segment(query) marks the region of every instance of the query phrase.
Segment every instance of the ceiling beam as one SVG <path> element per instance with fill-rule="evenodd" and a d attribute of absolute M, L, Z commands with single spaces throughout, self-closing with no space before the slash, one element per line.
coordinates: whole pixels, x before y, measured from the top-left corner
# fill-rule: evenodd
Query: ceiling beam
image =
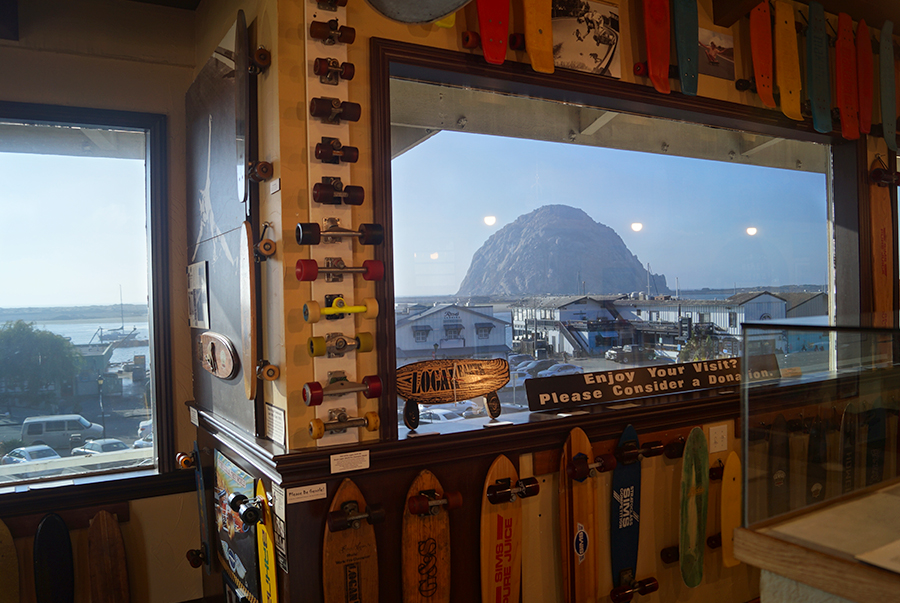
<path fill-rule="evenodd" d="M 0 39 L 18 41 L 19 37 L 18 8 L 18 0 L 0 0 Z"/>
<path fill-rule="evenodd" d="M 616 117 L 617 113 L 609 111 L 602 111 L 598 112 L 595 110 L 583 109 L 580 114 L 580 119 L 581 123 L 580 134 L 589 136 L 594 134 Z"/>
<path fill-rule="evenodd" d="M 748 157 L 785 140 L 782 138 L 769 138 L 761 142 L 757 143 L 755 142 L 751 143 L 746 140 L 742 141 L 741 155 Z"/>

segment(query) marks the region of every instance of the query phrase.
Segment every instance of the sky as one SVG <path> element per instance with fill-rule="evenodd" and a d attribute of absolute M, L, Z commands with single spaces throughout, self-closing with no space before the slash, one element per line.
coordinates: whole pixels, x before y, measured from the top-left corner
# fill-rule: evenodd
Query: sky
<path fill-rule="evenodd" d="M 588 215 L 616 231 L 633 254 L 654 273 L 666 275 L 670 290 L 684 289 L 827 283 L 827 196 L 825 175 L 595 147 L 456 132 L 442 131 L 392 161 L 392 184 L 395 293 L 398 297 L 455 294 L 476 250 L 494 233 L 520 216 L 547 204 L 562 204 L 582 208 Z M 497 218 L 493 227 L 484 222 L 486 215 Z M 636 221 L 644 226 L 638 233 L 631 228 Z M 755 237 L 746 234 L 749 227 L 757 228 Z"/>
<path fill-rule="evenodd" d="M 3 285 L 0 289 L 0 308 L 119 304 L 121 290 L 124 303 L 147 304 L 147 267 L 144 160 L 0 153 L 0 181 L 4 183 L 0 195 L 0 268 Z"/>

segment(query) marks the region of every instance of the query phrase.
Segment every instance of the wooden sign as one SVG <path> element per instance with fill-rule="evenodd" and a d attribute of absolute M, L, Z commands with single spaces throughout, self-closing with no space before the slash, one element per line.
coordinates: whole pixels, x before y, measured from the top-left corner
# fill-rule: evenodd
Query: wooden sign
<path fill-rule="evenodd" d="M 421 404 L 450 403 L 485 395 L 498 390 L 509 382 L 509 366 L 505 359 L 478 360 L 474 359 L 443 359 L 418 362 L 397 368 L 397 394 L 406 400 L 413 400 Z"/>

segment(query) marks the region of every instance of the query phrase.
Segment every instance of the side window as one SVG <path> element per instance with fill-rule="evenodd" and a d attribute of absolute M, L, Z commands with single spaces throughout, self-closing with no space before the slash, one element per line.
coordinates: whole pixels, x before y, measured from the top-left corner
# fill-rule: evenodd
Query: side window
<path fill-rule="evenodd" d="M 61 432 L 65 431 L 65 421 L 47 421 L 46 426 L 46 432 Z"/>
<path fill-rule="evenodd" d="M 79 431 L 84 428 L 79 421 L 75 421 L 69 420 L 71 421 L 67 421 L 66 426 L 67 431 Z"/>
<path fill-rule="evenodd" d="M 41 435 L 43 432 L 43 423 L 34 422 L 29 424 L 27 428 L 27 435 Z"/>

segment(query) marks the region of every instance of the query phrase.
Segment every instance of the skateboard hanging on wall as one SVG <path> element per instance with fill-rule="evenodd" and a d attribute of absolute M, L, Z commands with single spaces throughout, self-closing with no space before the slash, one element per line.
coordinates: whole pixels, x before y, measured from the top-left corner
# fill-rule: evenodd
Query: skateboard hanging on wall
<path fill-rule="evenodd" d="M 502 65 L 506 58 L 510 8 L 509 0 L 475 0 L 477 9 L 479 32 L 464 31 L 462 35 L 462 44 L 464 48 L 473 49 L 480 46 L 486 62 L 497 65 Z"/>
<path fill-rule="evenodd" d="M 560 467 L 559 484 L 560 539 L 562 558 L 563 584 L 566 602 L 599 601 L 599 573 L 597 551 L 599 545 L 597 489 L 593 480 L 575 476 L 570 468 L 577 459 L 589 460 L 594 458 L 591 442 L 581 428 L 575 428 L 571 432 L 562 451 Z"/>
<path fill-rule="evenodd" d="M 467 4 L 472 0 L 417 0 L 413 2 L 406 0 L 367 0 L 369 5 L 382 15 L 397 22 L 415 24 L 435 23 L 444 27 L 453 27 L 453 25 L 441 25 L 440 21 L 453 17 L 458 10 Z M 346 4 L 346 0 L 342 1 Z"/>
<path fill-rule="evenodd" d="M 706 438 L 702 429 L 695 426 L 691 431 L 685 444 L 680 491 L 680 508 L 679 564 L 684 583 L 691 588 L 697 587 L 702 581 L 703 575 L 704 555 L 706 543 L 706 525 L 709 491 L 709 456 Z"/>
<path fill-rule="evenodd" d="M 803 121 L 803 116 L 801 112 L 801 84 L 799 52 L 793 5 L 781 0 L 775 0 L 775 67 L 776 81 L 779 91 L 781 108 L 784 115 L 791 119 L 798 121 Z"/>
<path fill-rule="evenodd" d="M 768 0 L 765 0 L 756 6 L 750 13 L 750 39 L 753 70 L 753 79 L 737 79 L 734 86 L 741 91 L 753 89 L 757 94 L 764 105 L 771 108 L 778 108 L 774 98 L 773 83 L 773 44 L 771 10 Z"/>
<path fill-rule="evenodd" d="M 670 17 L 669 0 L 643 0 L 644 31 L 647 53 L 647 75 L 655 88 L 659 93 L 669 94 L 671 89 L 669 80 L 670 68 Z"/>
<path fill-rule="evenodd" d="M 839 13 L 838 18 L 838 28 L 835 49 L 836 58 L 835 65 L 835 78 L 836 100 L 840 117 L 842 137 L 848 140 L 857 140 L 860 134 L 859 123 L 859 103 L 857 69 L 856 48 L 851 17 L 845 13 Z"/>
<path fill-rule="evenodd" d="M 859 102 L 859 126 L 861 134 L 867 134 L 871 131 L 873 108 L 874 86 L 874 64 L 872 44 L 868 27 L 864 19 L 860 19 L 857 27 L 856 40 L 857 73 Z"/>
<path fill-rule="evenodd" d="M 117 517 L 102 509 L 92 518 L 88 532 L 89 569 L 91 589 L 91 603 L 129 603 L 130 595 L 124 544 Z"/>
<path fill-rule="evenodd" d="M 379 505 L 368 505 L 361 492 L 352 480 L 345 478 L 334 494 L 326 519 L 326 529 L 324 533 L 322 566 L 323 578 L 323 593 L 325 601 L 377 601 L 379 590 L 377 547 L 373 524 L 382 523 L 385 517 L 384 509 Z"/>
<path fill-rule="evenodd" d="M 34 538 L 33 551 L 35 598 L 36 603 L 48 603 L 73 602 L 75 597 L 74 580 L 74 566 L 71 543 L 68 527 L 63 519 L 55 513 L 49 513 L 41 520 Z"/>
<path fill-rule="evenodd" d="M 721 536 L 723 566 L 728 567 L 735 567 L 741 563 L 734 557 L 734 530 L 742 525 L 742 492 L 743 486 L 741 460 L 736 452 L 731 451 L 726 459 L 722 481 L 722 490 L 720 500 Z"/>
<path fill-rule="evenodd" d="M 807 88 L 813 120 L 814 130 L 823 133 L 830 133 L 833 128 L 831 112 L 831 87 L 829 54 L 828 50 L 829 46 L 824 9 L 820 2 L 811 1 L 809 5 L 806 54 L 807 60 Z"/>
<path fill-rule="evenodd" d="M 892 246 L 893 234 L 893 224 L 891 194 L 890 188 L 897 186 L 895 170 L 890 170 L 879 154 L 870 166 L 869 179 L 869 195 L 871 242 L 871 258 L 873 290 L 873 308 L 874 327 L 893 327 L 893 278 L 895 257 Z"/>
<path fill-rule="evenodd" d="M 893 22 L 885 21 L 881 31 L 879 60 L 880 82 L 880 103 L 882 119 L 882 126 L 883 136 L 889 149 L 894 152 L 898 152 L 896 125 L 897 109 L 895 70 L 895 60 L 893 46 Z"/>
<path fill-rule="evenodd" d="M 697 95 L 699 54 L 699 22 L 697 0 L 674 0 L 673 7 L 673 16 L 678 73 L 682 93 L 693 96 Z"/>
<path fill-rule="evenodd" d="M 3 587 L 0 591 L 0 603 L 20 603 L 20 589 L 18 556 L 12 534 L 4 522 L 0 519 L 0 583 Z"/>
<path fill-rule="evenodd" d="M 527 53 L 534 71 L 542 73 L 553 73 L 555 69 L 553 50 L 553 30 L 551 22 L 552 6 L 552 0 L 521 0 L 524 22 L 524 48 Z"/>

